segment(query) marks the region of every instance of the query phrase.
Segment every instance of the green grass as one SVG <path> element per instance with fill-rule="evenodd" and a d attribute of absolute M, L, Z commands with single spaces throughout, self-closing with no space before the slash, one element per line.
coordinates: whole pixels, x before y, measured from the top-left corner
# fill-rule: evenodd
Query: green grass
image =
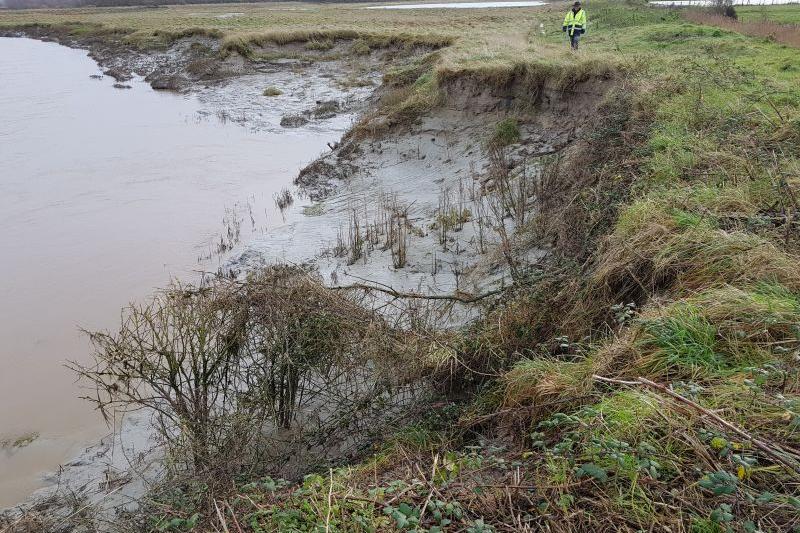
<path fill-rule="evenodd" d="M 743 22 L 754 22 L 766 20 L 782 24 L 800 24 L 800 5 L 778 5 L 774 6 L 736 6 L 736 10 L 739 20 Z"/>
<path fill-rule="evenodd" d="M 715 327 L 705 319 L 696 307 L 686 305 L 665 316 L 652 319 L 644 322 L 644 329 L 647 334 L 644 349 L 655 349 L 654 367 L 651 372 L 662 373 L 673 369 L 677 369 L 692 373 L 695 369 L 712 370 L 719 370 L 725 367 L 725 360 L 714 350 L 717 332 Z"/>
<path fill-rule="evenodd" d="M 496 146 L 507 146 L 515 143 L 520 140 L 520 130 L 517 120 L 513 118 L 506 118 L 497 123 L 489 143 Z"/>

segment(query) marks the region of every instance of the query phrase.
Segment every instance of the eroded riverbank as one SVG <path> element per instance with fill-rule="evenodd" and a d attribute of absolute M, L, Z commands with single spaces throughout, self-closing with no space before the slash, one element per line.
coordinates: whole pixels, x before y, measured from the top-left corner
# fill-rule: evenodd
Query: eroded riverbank
<path fill-rule="evenodd" d="M 163 78 L 176 81 L 169 98 L 197 101 L 200 105 L 191 118 L 195 123 L 221 122 L 268 142 L 243 148 L 251 157 L 262 158 L 301 147 L 324 155 L 306 167 L 281 168 L 270 201 L 297 176 L 300 200 L 278 212 L 271 201 L 263 224 L 260 205 L 247 199 L 223 215 L 224 233 L 209 240 L 210 247 L 198 255 L 199 268 L 169 273 L 182 278 L 190 270 L 218 271 L 227 275 L 278 262 L 312 264 L 334 286 L 363 283 L 390 291 L 422 296 L 454 297 L 453 304 L 436 313 L 439 324 L 458 324 L 479 311 L 459 304 L 499 291 L 546 254 L 515 237 L 540 174 L 538 159 L 561 150 L 576 138 L 576 127 L 552 120 L 555 112 L 569 112 L 563 93 L 543 86 L 536 102 L 544 112 L 522 124 L 509 122 L 513 137 L 500 144 L 494 139 L 516 96 L 469 84 L 443 86 L 447 104 L 420 118 L 380 135 L 347 135 L 339 140 L 366 104 L 372 113 L 384 103 L 390 91 L 382 87 L 376 97 L 370 97 L 386 65 L 399 66 L 432 51 L 424 48 L 391 48 L 375 50 L 359 58 L 340 55 L 354 46 L 352 42 L 335 42 L 325 51 L 338 50 L 337 54 L 310 61 L 307 48 L 291 45 L 279 50 L 270 44 L 257 51 L 256 59 L 233 55 L 204 62 L 205 71 L 194 70 L 198 52 L 219 51 L 214 41 L 203 36 L 180 39 L 167 50 L 148 54 L 100 43 L 86 43 L 50 36 L 73 46 L 89 45 L 103 67 L 92 82 L 130 84 L 134 89 L 108 88 L 122 94 L 158 85 Z M 151 458 L 141 448 L 147 446 L 147 419 L 137 418 L 121 429 L 122 441 L 111 437 L 85 451 L 49 480 L 111 510 L 128 502 L 143 490 L 119 460 L 136 454 L 139 461 Z M 225 164 L 247 174 L 257 183 L 265 177 L 264 169 L 241 168 L 235 158 Z M 207 166 L 214 158 L 206 153 L 198 170 L 213 182 Z M 147 294 L 127 289 L 124 299 Z M 39 502 L 52 493 L 52 487 L 33 501 Z M 512 175 L 519 188 L 508 189 Z M 325 143 L 307 145 L 309 137 Z M 184 205 L 195 213 L 204 207 Z M 165 284 L 167 276 L 147 288 Z M 213 259 L 215 269 L 201 264 Z M 236 243 L 226 243 L 233 233 Z M 62 501 L 58 512 L 67 512 Z M 186 191 L 176 186 L 175 195 Z"/>

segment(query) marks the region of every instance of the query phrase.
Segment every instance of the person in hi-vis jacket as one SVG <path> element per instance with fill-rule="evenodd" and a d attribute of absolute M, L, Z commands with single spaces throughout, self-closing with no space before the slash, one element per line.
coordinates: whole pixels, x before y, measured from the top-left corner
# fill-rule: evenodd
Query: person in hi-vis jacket
<path fill-rule="evenodd" d="M 572 50 L 577 50 L 580 37 L 586 30 L 587 19 L 585 11 L 582 9 L 580 1 L 575 1 L 571 9 L 566 15 L 562 27 L 562 31 L 566 32 L 569 36 Z"/>

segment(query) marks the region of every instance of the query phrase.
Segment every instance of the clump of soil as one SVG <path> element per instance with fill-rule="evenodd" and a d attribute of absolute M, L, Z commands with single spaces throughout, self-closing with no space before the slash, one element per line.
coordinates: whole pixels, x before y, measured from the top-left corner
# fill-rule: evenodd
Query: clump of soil
<path fill-rule="evenodd" d="M 346 181 L 355 169 L 347 162 L 337 158 L 332 154 L 328 154 L 312 163 L 303 169 L 295 180 L 295 184 L 303 188 L 309 195 L 312 200 L 323 198 L 331 194 L 340 182 Z"/>
<path fill-rule="evenodd" d="M 118 82 L 123 82 L 131 80 L 133 76 L 127 71 L 116 67 L 112 67 L 104 72 L 104 74 L 113 78 Z"/>
<path fill-rule="evenodd" d="M 213 79 L 221 77 L 225 74 L 224 73 L 221 68 L 220 62 L 214 58 L 199 58 L 188 63 L 185 69 L 187 73 L 197 79 Z"/>
<path fill-rule="evenodd" d="M 341 107 L 340 103 L 335 100 L 330 100 L 326 101 L 318 101 L 316 107 L 311 112 L 316 119 L 328 119 L 334 117 L 340 111 Z"/>
<path fill-rule="evenodd" d="M 308 123 L 310 121 L 302 115 L 286 115 L 280 120 L 280 125 L 287 128 L 293 128 L 300 127 Z"/>
<path fill-rule="evenodd" d="M 280 125 L 287 128 L 294 128 L 303 126 L 309 123 L 311 119 L 318 120 L 326 120 L 334 117 L 344 110 L 344 106 L 337 100 L 323 100 L 317 101 L 315 107 L 305 111 L 301 114 L 295 114 L 285 115 L 281 120 Z M 270 91 L 271 87 L 264 91 L 265 96 L 271 96 L 274 94 Z"/>
<path fill-rule="evenodd" d="M 189 82 L 184 76 L 172 74 L 173 75 L 159 75 L 150 80 L 149 79 L 151 87 L 156 90 L 161 90 L 180 91 L 184 89 Z"/>

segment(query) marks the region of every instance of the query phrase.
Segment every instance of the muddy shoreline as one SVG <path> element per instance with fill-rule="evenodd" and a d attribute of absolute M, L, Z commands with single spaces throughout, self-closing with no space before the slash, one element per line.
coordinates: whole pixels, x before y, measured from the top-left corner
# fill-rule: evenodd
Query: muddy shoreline
<path fill-rule="evenodd" d="M 344 131 L 357 110 L 364 106 L 371 92 L 371 85 L 351 88 L 340 86 L 335 75 L 339 65 L 291 62 L 284 64 L 278 62 L 233 70 L 229 68 L 225 77 L 216 76 L 202 80 L 190 80 L 193 75 L 187 72 L 183 78 L 188 80 L 179 90 L 200 99 L 202 109 L 212 110 L 212 116 L 205 118 L 198 116 L 196 120 L 233 121 L 255 132 L 284 130 L 270 114 L 263 115 L 257 110 L 267 101 L 273 108 L 277 105 L 285 106 L 287 111 L 306 118 L 300 131 L 291 133 L 294 137 L 334 130 Z M 96 444 L 89 443 L 79 455 L 63 463 L 57 470 L 43 475 L 46 486 L 22 503 L 20 508 L 34 508 L 41 512 L 65 516 L 75 510 L 74 502 L 99 504 L 110 512 L 124 508 L 144 491 L 144 480 L 158 478 L 158 451 L 150 453 L 154 447 L 146 418 L 135 414 L 116 421 L 114 430 Z M 146 54 L 101 41 L 66 38 L 58 34 L 15 32 L 4 32 L 3 37 L 32 38 L 56 43 L 76 49 L 86 50 L 105 74 L 89 76 L 111 78 L 124 86 L 132 77 L 136 77 L 137 90 L 141 90 L 141 78 L 164 76 L 187 69 L 196 56 L 199 39 L 189 39 L 157 54 Z M 264 80 L 280 83 L 288 94 L 280 99 L 281 104 L 262 95 Z M 245 64 L 240 59 L 227 62 Z M 365 76 L 378 74 L 365 72 Z"/>

